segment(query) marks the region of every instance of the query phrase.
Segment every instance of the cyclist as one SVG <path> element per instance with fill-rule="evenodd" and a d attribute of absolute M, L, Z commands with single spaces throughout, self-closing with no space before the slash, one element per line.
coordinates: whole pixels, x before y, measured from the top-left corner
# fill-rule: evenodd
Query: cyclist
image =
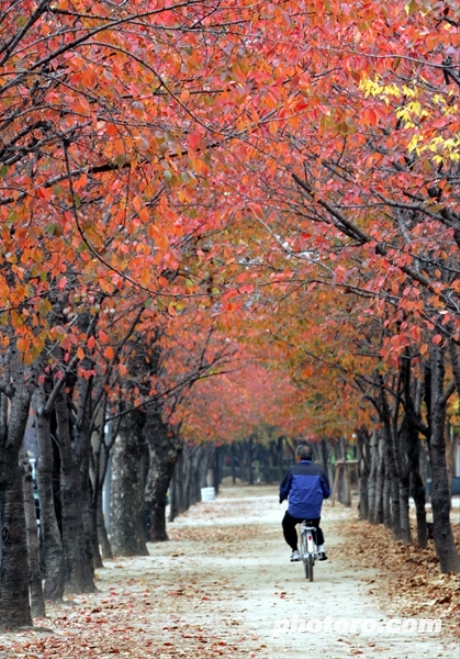
<path fill-rule="evenodd" d="M 320 522 L 322 502 L 330 496 L 331 492 L 327 476 L 323 469 L 312 462 L 312 448 L 306 445 L 298 445 L 295 451 L 296 463 L 288 469 L 280 486 L 280 504 L 287 498 L 289 502 L 288 508 L 282 521 L 283 534 L 286 541 L 292 550 L 291 561 L 299 561 L 301 557 L 298 548 L 296 525 L 304 520 L 308 520 L 309 524 L 317 528 L 318 560 L 327 560 L 327 555 L 324 546 L 324 534 L 319 526 Z"/>

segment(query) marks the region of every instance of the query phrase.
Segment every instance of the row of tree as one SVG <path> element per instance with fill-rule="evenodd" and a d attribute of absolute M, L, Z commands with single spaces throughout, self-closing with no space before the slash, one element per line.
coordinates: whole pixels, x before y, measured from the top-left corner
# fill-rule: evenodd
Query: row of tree
<path fill-rule="evenodd" d="M 460 569 L 450 526 L 445 434 L 446 404 L 460 393 L 459 228 L 459 9 L 452 0 L 350 2 L 307 0 L 242 3 L 238 0 L 188 0 L 166 4 L 152 0 L 139 5 L 87 0 L 19 0 L 0 16 L 0 223 L 0 519 L 1 525 L 0 624 L 30 624 L 28 565 L 33 581 L 34 604 L 41 601 L 37 548 L 27 551 L 25 516 L 27 511 L 30 547 L 34 547 L 30 492 L 23 488 L 21 447 L 32 408 L 39 451 L 36 469 L 42 519 L 41 530 L 46 597 L 61 597 L 64 588 L 78 592 L 93 588 L 93 570 L 101 539 L 101 490 L 116 437 L 121 463 L 137 462 L 137 483 L 121 483 L 130 470 L 118 470 L 120 487 L 143 491 L 142 502 L 133 500 L 153 538 L 164 538 L 164 500 L 182 446 L 199 447 L 205 438 L 217 444 L 249 437 L 262 422 L 289 437 L 312 432 L 318 437 L 360 436 L 362 468 L 380 476 L 383 521 L 408 542 L 407 492 L 415 492 L 419 518 L 424 508 L 416 470 L 420 435 L 428 439 L 433 485 L 434 534 L 442 571 Z M 216 377 L 221 370 L 236 370 L 235 352 L 244 340 L 239 359 L 247 362 L 246 375 Z M 178 476 L 172 490 L 177 510 L 198 486 L 181 491 Z M 371 449 L 376 435 L 383 448 Z M 369 510 L 376 510 L 370 487 Z"/>

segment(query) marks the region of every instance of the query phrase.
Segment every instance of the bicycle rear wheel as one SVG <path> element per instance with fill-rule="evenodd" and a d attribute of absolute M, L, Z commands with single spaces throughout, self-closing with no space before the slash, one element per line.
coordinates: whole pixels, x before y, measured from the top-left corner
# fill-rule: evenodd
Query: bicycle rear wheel
<path fill-rule="evenodd" d="M 314 564 L 313 557 L 310 553 L 307 558 L 304 561 L 305 573 L 306 579 L 307 579 L 311 582 L 313 582 L 314 578 L 313 577 L 313 568 Z"/>

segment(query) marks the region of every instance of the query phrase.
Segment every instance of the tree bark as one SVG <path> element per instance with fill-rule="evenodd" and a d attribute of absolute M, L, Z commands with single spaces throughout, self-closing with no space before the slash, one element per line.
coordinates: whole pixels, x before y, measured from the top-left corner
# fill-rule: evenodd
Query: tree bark
<path fill-rule="evenodd" d="M 426 510 L 426 499 L 425 488 L 419 472 L 419 457 L 420 451 L 418 435 L 415 430 L 409 427 L 408 439 L 409 439 L 408 455 L 410 463 L 411 474 L 412 494 L 415 502 L 417 526 L 417 544 L 419 548 L 424 549 L 427 547 L 427 533 Z"/>
<path fill-rule="evenodd" d="M 377 470 L 376 493 L 374 516 L 374 524 L 384 524 L 384 506 L 385 470 L 385 465 L 383 443 L 383 439 L 379 433 L 377 436 L 377 443 L 378 463 Z"/>
<path fill-rule="evenodd" d="M 32 625 L 32 620 L 29 599 L 29 581 L 22 478 L 19 462 L 19 453 L 23 440 L 29 413 L 31 395 L 25 384 L 25 376 L 22 360 L 11 346 L 7 357 L 10 361 L 10 367 L 5 359 L 5 370 L 8 377 L 3 380 L 8 384 L 11 378 L 14 383 L 10 398 L 0 393 L 0 526 L 1 530 L 0 575 L 0 629 Z"/>
<path fill-rule="evenodd" d="M 94 581 L 94 562 L 95 558 L 98 565 L 102 565 L 97 537 L 96 499 L 93 509 L 91 505 L 90 458 L 92 449 L 91 444 L 91 419 L 93 418 L 91 404 L 92 378 L 79 377 L 77 381 L 77 412 L 73 427 L 73 445 L 74 461 L 78 465 L 80 482 L 81 529 L 82 531 L 79 537 L 82 562 L 83 586 L 83 592 L 94 592 L 96 589 Z M 92 368 L 93 364 L 89 358 L 85 358 L 82 362 L 82 367 L 88 369 Z M 93 546 L 97 554 L 97 560 L 93 553 Z"/>
<path fill-rule="evenodd" d="M 201 499 L 201 488 L 206 486 L 207 461 L 208 457 L 207 449 L 201 444 L 198 448 L 198 450 L 192 454 L 191 472 L 192 476 L 190 495 L 190 505 L 199 502 Z"/>
<path fill-rule="evenodd" d="M 22 447 L 20 455 L 23 477 L 23 491 L 28 557 L 29 579 L 29 587 L 32 617 L 44 617 L 46 614 L 41 575 L 39 539 L 37 522 L 32 473 L 32 469 L 25 449 Z"/>
<path fill-rule="evenodd" d="M 370 467 L 368 481 L 368 486 L 369 514 L 368 519 L 371 524 L 376 524 L 376 509 L 377 487 L 377 483 L 379 460 L 379 455 L 378 446 L 379 444 L 377 431 L 373 430 L 370 439 Z"/>
<path fill-rule="evenodd" d="M 152 408 L 148 408 L 146 422 L 143 430 L 143 434 L 149 449 L 149 469 L 143 498 L 150 504 L 150 539 L 154 542 L 168 540 L 166 529 L 166 505 L 167 493 L 176 461 L 182 449 L 182 441 L 175 433 L 173 429 L 162 421 L 160 412 Z"/>
<path fill-rule="evenodd" d="M 230 450 L 231 470 L 232 482 L 235 486 L 236 482 L 236 459 L 234 443 L 233 441 L 230 446 Z"/>
<path fill-rule="evenodd" d="M 101 489 L 98 493 L 97 512 L 97 535 L 99 544 L 101 548 L 102 554 L 102 559 L 113 559 L 113 554 L 111 544 L 108 536 L 103 510 L 103 494 Z"/>
<path fill-rule="evenodd" d="M 371 460 L 370 455 L 370 437 L 368 431 L 364 426 L 356 430 L 359 454 L 359 519 L 369 519 L 369 513 L 370 509 L 369 504 L 369 487 L 370 465 Z"/>
<path fill-rule="evenodd" d="M 338 499 L 344 506 L 349 507 L 351 506 L 351 488 L 349 468 L 343 466 L 340 470 L 338 482 Z M 336 456 L 338 460 L 346 461 L 347 457 L 347 442 L 343 436 L 335 447 Z"/>
<path fill-rule="evenodd" d="M 400 516 L 401 532 L 401 539 L 404 545 L 410 545 L 412 542 L 409 513 L 410 481 L 410 466 L 408 454 L 410 440 L 408 436 L 409 432 L 407 417 L 405 415 L 401 428 L 397 433 L 398 451 L 398 465 L 399 487 Z"/>
<path fill-rule="evenodd" d="M 80 593 L 87 592 L 87 587 L 83 565 L 85 557 L 82 551 L 84 545 L 82 521 L 81 500 L 80 491 L 81 487 L 80 464 L 78 457 L 72 446 L 69 423 L 66 394 L 61 391 L 56 398 L 55 405 L 60 463 L 60 487 L 62 538 L 64 554 L 65 584 L 66 591 L 72 593 Z"/>
<path fill-rule="evenodd" d="M 383 464 L 383 478 L 382 501 L 383 524 L 386 528 L 393 529 L 392 520 L 391 497 L 391 481 L 389 473 L 389 469 L 385 447 L 385 441 L 383 441 L 383 452 L 382 456 Z"/>
<path fill-rule="evenodd" d="M 181 501 L 182 497 L 182 490 L 184 474 L 184 469 L 183 464 L 184 460 L 185 446 L 184 449 L 178 458 L 171 479 L 169 501 L 169 512 L 168 521 L 171 522 L 180 514 Z"/>
<path fill-rule="evenodd" d="M 248 441 L 247 446 L 247 458 L 248 480 L 248 484 L 253 485 L 254 481 L 253 458 L 253 436 L 251 435 Z"/>
<path fill-rule="evenodd" d="M 110 514 L 111 544 L 114 555 L 121 556 L 145 556 L 149 555 L 145 539 L 142 516 L 141 461 L 143 447 L 140 436 L 145 418 L 138 416 L 135 421 L 131 415 L 121 426 L 113 448 L 112 465 L 111 499 Z"/>
<path fill-rule="evenodd" d="M 401 514 L 399 492 L 399 482 L 397 473 L 393 439 L 392 436 L 391 417 L 384 386 L 383 378 L 380 378 L 379 403 L 382 425 L 384 444 L 385 459 L 384 516 L 384 525 L 392 529 L 393 535 L 396 539 L 401 539 L 402 534 L 401 529 Z M 391 499 L 391 512 L 389 509 L 389 499 Z"/>
<path fill-rule="evenodd" d="M 49 417 L 44 413 L 46 398 L 43 386 L 39 384 L 35 390 L 32 401 L 35 415 L 35 426 L 38 455 L 35 466 L 36 480 L 40 506 L 40 528 L 41 544 L 43 553 L 42 560 L 45 570 L 44 598 L 48 600 L 59 601 L 63 599 L 65 582 L 63 549 L 62 541 L 57 519 L 53 484 L 54 470 L 54 460 Z"/>
<path fill-rule="evenodd" d="M 460 559 L 454 540 L 450 520 L 450 509 L 451 505 L 446 458 L 445 433 L 446 396 L 444 390 L 444 352 L 442 346 L 432 344 L 430 358 L 431 375 L 430 379 L 431 389 L 430 420 L 430 438 L 429 447 L 432 477 L 432 490 L 431 499 L 433 514 L 433 537 L 442 573 L 460 572 Z"/>
<path fill-rule="evenodd" d="M 404 393 L 406 414 L 405 419 L 407 424 L 406 447 L 411 491 L 415 502 L 417 525 L 417 544 L 419 548 L 426 548 L 427 542 L 426 503 L 425 485 L 420 474 L 420 464 L 421 446 L 419 438 L 420 413 L 422 386 L 421 380 L 414 380 L 412 374 L 410 353 L 407 349 L 404 371 Z"/>

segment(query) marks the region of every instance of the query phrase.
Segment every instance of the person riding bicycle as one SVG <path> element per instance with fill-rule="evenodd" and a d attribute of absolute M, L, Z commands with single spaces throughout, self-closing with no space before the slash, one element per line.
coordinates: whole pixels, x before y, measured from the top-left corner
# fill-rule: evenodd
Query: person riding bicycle
<path fill-rule="evenodd" d="M 280 504 L 287 498 L 289 505 L 282 521 L 283 534 L 286 541 L 292 550 L 290 561 L 299 561 L 301 557 L 298 548 L 296 525 L 307 519 L 309 524 L 317 528 L 318 560 L 328 560 L 324 546 L 324 534 L 319 526 L 321 517 L 322 502 L 330 496 L 331 491 L 328 479 L 324 469 L 312 463 L 312 448 L 306 445 L 298 445 L 295 452 L 296 464 L 288 469 L 280 485 Z"/>

